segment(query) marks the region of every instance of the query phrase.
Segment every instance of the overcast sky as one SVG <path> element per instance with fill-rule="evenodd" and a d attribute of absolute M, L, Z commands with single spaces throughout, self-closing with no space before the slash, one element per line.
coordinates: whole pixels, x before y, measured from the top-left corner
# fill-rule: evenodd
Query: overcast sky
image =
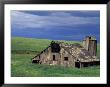
<path fill-rule="evenodd" d="M 81 40 L 87 35 L 92 35 L 96 37 L 99 41 L 100 35 L 100 11 L 34 11 L 17 11 L 13 10 L 12 12 L 11 10 L 11 20 L 12 36 L 36 38 L 50 39 L 57 40 Z"/>

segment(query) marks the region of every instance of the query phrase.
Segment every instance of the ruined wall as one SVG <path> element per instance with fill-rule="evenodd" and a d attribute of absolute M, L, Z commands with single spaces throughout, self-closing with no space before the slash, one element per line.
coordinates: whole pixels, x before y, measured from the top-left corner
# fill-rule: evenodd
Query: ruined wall
<path fill-rule="evenodd" d="M 90 36 L 86 37 L 84 41 L 83 42 L 83 46 L 86 50 L 90 51 L 89 52 L 92 56 L 96 56 L 97 50 L 97 40 L 93 39 L 91 38 L 93 37 L 88 37 Z"/>
<path fill-rule="evenodd" d="M 60 65 L 60 53 L 51 53 L 51 57 L 50 58 L 51 60 L 50 65 Z"/>
<path fill-rule="evenodd" d="M 61 65 L 64 66 L 68 66 L 75 67 L 75 58 L 62 48 L 60 54 L 61 52 Z"/>
<path fill-rule="evenodd" d="M 95 40 L 90 40 L 89 49 L 90 54 L 94 56 L 96 56 L 97 50 L 97 41 Z"/>
<path fill-rule="evenodd" d="M 51 58 L 51 48 L 50 47 L 44 51 L 40 56 L 40 60 L 41 64 L 50 64 Z"/>
<path fill-rule="evenodd" d="M 34 59 L 38 59 L 37 60 L 39 59 L 39 64 L 43 64 L 52 65 L 60 65 L 60 53 L 53 53 L 51 47 L 50 47 L 44 51 L 38 56 Z"/>
<path fill-rule="evenodd" d="M 59 53 L 55 52 L 57 53 L 51 51 L 51 47 L 50 47 L 43 52 L 43 53 L 36 57 L 36 59 L 40 59 L 39 63 L 37 64 L 42 64 L 53 65 L 57 65 L 66 66 L 70 66 L 75 67 L 75 60 L 73 56 L 71 55 L 66 51 L 62 48 L 61 49 Z"/>
<path fill-rule="evenodd" d="M 83 47 L 87 50 L 89 50 L 89 47 L 90 37 L 87 36 L 83 42 Z"/>

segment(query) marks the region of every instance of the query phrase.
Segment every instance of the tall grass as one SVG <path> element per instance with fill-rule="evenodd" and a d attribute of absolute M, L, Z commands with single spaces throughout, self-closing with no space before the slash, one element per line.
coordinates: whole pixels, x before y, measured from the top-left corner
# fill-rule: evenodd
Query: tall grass
<path fill-rule="evenodd" d="M 12 54 L 12 59 L 11 66 L 12 64 L 11 71 L 11 76 L 14 77 L 96 77 L 100 76 L 100 70 L 99 66 L 89 67 L 80 69 L 71 67 L 55 66 L 44 65 L 36 64 L 32 64 L 31 58 L 35 55 L 33 54 L 34 55 L 30 54 Z"/>
<path fill-rule="evenodd" d="M 44 49 L 50 44 L 51 40 L 43 39 L 39 39 L 27 38 L 15 37 L 17 38 L 12 38 L 11 41 L 11 52 L 12 50 L 11 59 L 11 76 L 14 77 L 95 77 L 100 76 L 100 67 L 98 66 L 89 67 L 80 69 L 71 67 L 55 66 L 44 65 L 32 64 L 31 58 L 33 58 L 36 54 L 40 52 Z M 69 43 L 77 43 L 81 44 L 81 42 L 71 41 L 62 41 L 60 42 Z M 99 47 L 99 43 L 98 45 L 98 56 L 99 54 L 100 49 Z"/>

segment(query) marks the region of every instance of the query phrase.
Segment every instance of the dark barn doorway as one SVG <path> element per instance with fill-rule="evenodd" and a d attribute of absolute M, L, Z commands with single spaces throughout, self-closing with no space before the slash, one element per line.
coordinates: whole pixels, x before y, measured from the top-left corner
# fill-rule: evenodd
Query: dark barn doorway
<path fill-rule="evenodd" d="M 76 68 L 80 68 L 80 62 L 75 62 L 75 66 Z"/>
<path fill-rule="evenodd" d="M 83 67 L 88 67 L 89 63 L 87 62 L 83 62 Z"/>
<path fill-rule="evenodd" d="M 53 55 L 53 61 L 55 61 L 55 55 Z"/>

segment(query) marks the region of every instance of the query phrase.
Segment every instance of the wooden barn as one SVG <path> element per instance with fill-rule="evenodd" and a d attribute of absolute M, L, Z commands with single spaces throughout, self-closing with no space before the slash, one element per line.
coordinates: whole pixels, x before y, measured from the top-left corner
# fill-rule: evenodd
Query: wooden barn
<path fill-rule="evenodd" d="M 66 44 L 62 42 L 56 42 L 52 41 L 50 44 L 50 46 L 49 46 L 45 49 L 39 54 L 37 55 L 33 58 L 32 59 L 32 63 L 40 64 L 55 65 L 67 66 L 80 68 L 83 67 L 91 66 L 95 65 L 99 65 L 100 63 L 99 57 L 98 59 L 96 55 L 97 51 L 97 40 L 94 38 L 90 36 L 88 36 L 83 40 L 82 44 L 83 42 L 83 46 L 80 46 L 82 45 L 76 43 L 74 44 Z"/>

